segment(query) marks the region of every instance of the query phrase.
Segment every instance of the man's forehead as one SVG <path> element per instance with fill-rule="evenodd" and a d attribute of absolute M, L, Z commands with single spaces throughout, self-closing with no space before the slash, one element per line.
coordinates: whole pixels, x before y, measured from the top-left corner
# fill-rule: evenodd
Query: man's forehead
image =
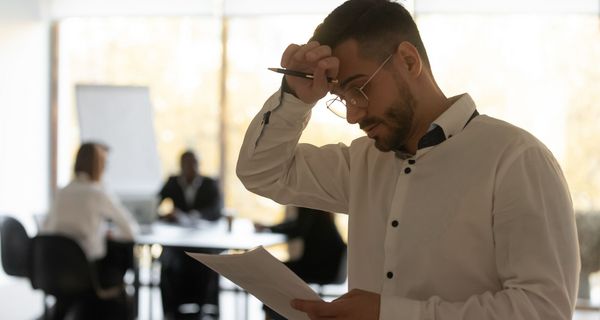
<path fill-rule="evenodd" d="M 332 54 L 339 59 L 339 65 L 338 76 L 339 84 L 333 91 L 343 90 L 345 86 L 353 80 L 364 76 L 368 76 L 373 70 L 372 69 L 376 62 L 361 55 L 357 41 L 353 39 L 350 39 L 342 42 L 333 49 Z"/>
<path fill-rule="evenodd" d="M 344 74 L 344 75 L 348 73 L 348 70 L 352 70 L 354 65 L 358 64 L 360 60 L 358 42 L 353 39 L 349 39 L 339 44 L 332 50 L 332 54 L 339 59 L 340 63 L 338 76 L 339 78 L 340 73 Z"/>

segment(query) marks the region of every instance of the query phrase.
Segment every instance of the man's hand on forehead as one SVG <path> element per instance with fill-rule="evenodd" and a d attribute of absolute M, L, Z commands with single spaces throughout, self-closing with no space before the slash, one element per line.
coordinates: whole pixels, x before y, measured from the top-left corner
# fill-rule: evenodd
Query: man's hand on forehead
<path fill-rule="evenodd" d="M 285 78 L 288 85 L 296 95 L 300 99 L 306 103 L 314 103 L 323 97 L 334 88 L 334 84 L 328 83 L 327 78 L 336 78 L 339 70 L 339 59 L 332 55 L 332 51 L 329 46 L 323 45 L 316 41 L 311 41 L 304 45 L 291 44 L 287 47 L 282 56 L 281 61 L 281 66 L 287 69 L 309 73 L 313 75 L 314 79 L 310 79 L 288 76 Z"/>

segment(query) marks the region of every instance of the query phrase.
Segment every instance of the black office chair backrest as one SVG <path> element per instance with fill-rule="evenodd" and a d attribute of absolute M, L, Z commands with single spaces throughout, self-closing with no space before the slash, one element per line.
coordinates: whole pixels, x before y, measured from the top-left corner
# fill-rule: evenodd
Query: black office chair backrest
<path fill-rule="evenodd" d="M 315 283 L 314 283 L 317 287 L 317 293 L 322 297 L 334 297 L 336 298 L 347 292 L 347 286 L 344 286 L 344 288 L 337 288 L 341 285 L 346 283 L 347 277 L 347 251 L 345 248 L 340 258 L 338 268 L 336 274 L 332 278 L 326 279 L 321 279 Z M 335 287 L 330 287 L 332 285 Z"/>
<path fill-rule="evenodd" d="M 3 269 L 9 275 L 21 277 L 29 277 L 30 271 L 30 252 L 31 240 L 22 224 L 17 220 L 9 216 L 0 216 L 0 227 L 1 257 Z"/>
<path fill-rule="evenodd" d="M 331 283 L 334 284 L 340 284 L 344 283 L 347 279 L 347 250 L 344 250 L 341 257 L 340 258 L 340 262 L 337 274 L 335 278 Z"/>
<path fill-rule="evenodd" d="M 88 261 L 83 251 L 80 247 L 73 239 L 60 235 L 38 235 L 32 239 L 32 264 L 31 281 L 34 288 L 43 290 L 47 294 L 57 297 L 78 297 L 95 293 L 91 275 L 91 265 Z"/>

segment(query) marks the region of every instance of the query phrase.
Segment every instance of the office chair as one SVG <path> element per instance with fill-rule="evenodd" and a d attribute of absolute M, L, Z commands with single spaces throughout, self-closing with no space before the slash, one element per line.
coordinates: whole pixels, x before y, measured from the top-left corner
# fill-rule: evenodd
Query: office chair
<path fill-rule="evenodd" d="M 303 279 L 314 289 L 321 298 L 336 298 L 347 292 L 347 288 L 340 289 L 339 293 L 334 290 L 326 290 L 326 287 L 331 286 L 345 284 L 347 277 L 347 251 L 345 248 L 339 261 L 337 273 L 329 277 L 307 278 Z M 267 320 L 282 320 L 286 319 L 265 305 L 264 304 L 263 309 Z"/>
<path fill-rule="evenodd" d="M 31 240 L 23 226 L 19 221 L 9 216 L 0 216 L 0 231 L 1 253 L 2 266 L 6 274 L 13 276 L 20 277 L 29 278 L 30 272 L 30 250 Z"/>
<path fill-rule="evenodd" d="M 329 286 L 333 286 L 340 285 L 345 283 L 347 279 L 347 252 L 345 249 L 340 258 L 340 262 L 338 268 L 338 270 L 334 277 L 327 279 L 321 279 L 315 282 L 310 282 L 311 284 L 316 285 L 317 289 L 317 293 L 322 297 L 336 297 L 340 295 L 336 293 L 328 293 L 326 289 Z M 346 292 L 346 289 L 339 293 L 342 294 Z"/>
<path fill-rule="evenodd" d="M 34 288 L 41 289 L 44 293 L 56 297 L 56 303 L 50 315 L 51 319 L 64 319 L 68 314 L 70 319 L 126 319 L 129 315 L 126 307 L 124 291 L 121 285 L 109 288 L 101 288 L 94 265 L 88 261 L 83 251 L 73 239 L 60 235 L 38 235 L 32 239 L 31 248 L 32 252 L 31 256 L 32 260 L 31 281 Z M 44 309 L 48 310 L 46 304 Z"/>

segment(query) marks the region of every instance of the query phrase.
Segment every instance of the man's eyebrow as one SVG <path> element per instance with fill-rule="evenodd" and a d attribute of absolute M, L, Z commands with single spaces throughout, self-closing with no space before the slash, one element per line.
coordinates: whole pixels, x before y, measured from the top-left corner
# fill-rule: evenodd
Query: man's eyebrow
<path fill-rule="evenodd" d="M 347 85 L 355 79 L 360 78 L 358 77 L 367 76 L 362 74 L 361 74 L 357 74 L 343 80 L 340 84 L 339 88 L 343 90 L 344 90 L 346 85 Z"/>

